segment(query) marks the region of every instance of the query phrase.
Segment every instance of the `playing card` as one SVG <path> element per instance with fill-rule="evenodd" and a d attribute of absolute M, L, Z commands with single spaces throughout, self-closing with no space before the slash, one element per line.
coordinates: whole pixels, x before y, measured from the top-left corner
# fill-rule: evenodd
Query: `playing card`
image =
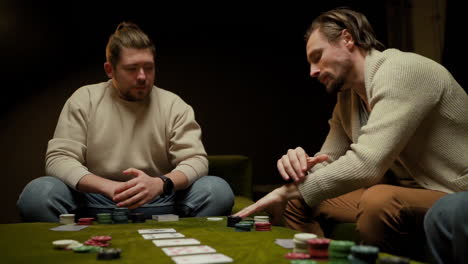
<path fill-rule="evenodd" d="M 172 260 L 177 264 L 197 264 L 208 263 L 206 264 L 213 263 L 226 263 L 233 262 L 233 259 L 223 254 L 217 253 L 213 254 L 192 255 L 186 256 L 180 256 L 172 257 Z"/>
<path fill-rule="evenodd" d="M 156 240 L 152 240 L 155 245 L 159 247 L 171 246 L 190 245 L 196 245 L 200 244 L 200 241 L 197 240 L 192 238 L 182 238 L 180 239 L 170 239 Z"/>
<path fill-rule="evenodd" d="M 152 219 L 156 221 L 162 222 L 171 221 L 179 221 L 179 217 L 178 215 L 170 214 L 166 214 L 162 215 L 152 215 Z"/>
<path fill-rule="evenodd" d="M 83 229 L 89 226 L 85 225 L 62 225 L 50 229 L 50 230 L 57 231 L 78 231 Z"/>
<path fill-rule="evenodd" d="M 163 228 L 159 229 L 141 229 L 137 231 L 141 234 L 147 234 L 164 233 L 175 233 L 176 231 L 175 229 L 171 228 Z"/>
<path fill-rule="evenodd" d="M 284 248 L 291 249 L 295 247 L 294 244 L 293 239 L 276 239 L 275 243 L 283 247 Z"/>
<path fill-rule="evenodd" d="M 154 234 L 142 234 L 143 238 L 146 239 L 150 239 L 152 240 L 159 239 L 178 238 L 185 237 L 183 234 L 179 233 L 158 233 Z"/>
<path fill-rule="evenodd" d="M 169 256 L 192 255 L 191 254 L 213 253 L 217 251 L 216 250 L 208 246 L 204 245 L 199 245 L 201 246 L 190 246 L 174 247 L 170 247 L 162 248 L 163 251 Z"/>

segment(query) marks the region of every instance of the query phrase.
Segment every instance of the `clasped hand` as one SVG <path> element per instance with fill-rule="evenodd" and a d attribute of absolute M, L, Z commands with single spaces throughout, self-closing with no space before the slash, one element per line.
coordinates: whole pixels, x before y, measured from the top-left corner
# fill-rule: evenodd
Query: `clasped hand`
<path fill-rule="evenodd" d="M 147 174 L 140 170 L 132 168 L 123 171 L 123 174 L 134 176 L 134 178 L 126 182 L 119 183 L 114 190 L 114 193 L 112 198 L 114 202 L 116 202 L 118 207 L 126 207 L 130 209 L 134 209 L 139 207 L 149 202 L 157 196 L 161 194 L 163 190 L 163 182 L 160 178 L 148 176 Z"/>

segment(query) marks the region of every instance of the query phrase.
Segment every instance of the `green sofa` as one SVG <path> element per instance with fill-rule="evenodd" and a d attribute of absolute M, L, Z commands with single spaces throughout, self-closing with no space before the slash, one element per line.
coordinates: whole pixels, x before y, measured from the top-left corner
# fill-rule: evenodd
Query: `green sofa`
<path fill-rule="evenodd" d="M 243 208 L 253 203 L 252 196 L 253 198 L 252 183 L 252 165 L 251 161 L 247 156 L 237 155 L 208 155 L 209 165 L 209 175 L 218 176 L 226 180 L 232 188 L 235 195 L 235 202 L 232 213 L 238 212 Z"/>

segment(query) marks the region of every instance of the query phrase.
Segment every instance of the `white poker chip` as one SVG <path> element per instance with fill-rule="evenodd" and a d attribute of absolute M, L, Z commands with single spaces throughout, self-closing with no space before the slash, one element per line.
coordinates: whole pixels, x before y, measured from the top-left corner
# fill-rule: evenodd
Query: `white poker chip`
<path fill-rule="evenodd" d="M 79 242 L 75 240 L 56 240 L 51 243 L 57 248 L 66 248 L 71 245 L 76 244 L 80 243 Z"/>
<path fill-rule="evenodd" d="M 318 236 L 312 233 L 299 233 L 294 235 L 294 239 L 300 242 L 305 242 L 310 239 L 314 239 Z"/>
<path fill-rule="evenodd" d="M 210 221 L 220 221 L 224 219 L 220 217 L 219 217 L 208 217 L 207 220 Z"/>

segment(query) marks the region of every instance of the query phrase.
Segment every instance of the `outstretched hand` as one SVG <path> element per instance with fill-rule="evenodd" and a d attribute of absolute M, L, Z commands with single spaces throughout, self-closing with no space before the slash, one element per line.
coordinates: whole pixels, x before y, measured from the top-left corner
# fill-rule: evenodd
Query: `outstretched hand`
<path fill-rule="evenodd" d="M 263 210 L 267 212 L 270 216 L 270 221 L 274 226 L 280 223 L 288 200 L 299 198 L 301 197 L 299 190 L 295 184 L 286 184 L 274 190 L 259 200 L 255 203 L 243 209 L 233 216 L 239 216 L 243 218 L 248 216 L 252 214 Z"/>
<path fill-rule="evenodd" d="M 127 207 L 130 209 L 134 209 L 139 207 L 149 202 L 157 196 L 161 194 L 163 189 L 163 181 L 159 178 L 151 177 L 142 171 L 134 168 L 130 168 L 122 172 L 125 174 L 134 176 L 134 178 L 126 182 L 124 182 L 118 185 L 114 192 L 113 201 L 117 203 L 117 206 L 122 207 Z"/>

